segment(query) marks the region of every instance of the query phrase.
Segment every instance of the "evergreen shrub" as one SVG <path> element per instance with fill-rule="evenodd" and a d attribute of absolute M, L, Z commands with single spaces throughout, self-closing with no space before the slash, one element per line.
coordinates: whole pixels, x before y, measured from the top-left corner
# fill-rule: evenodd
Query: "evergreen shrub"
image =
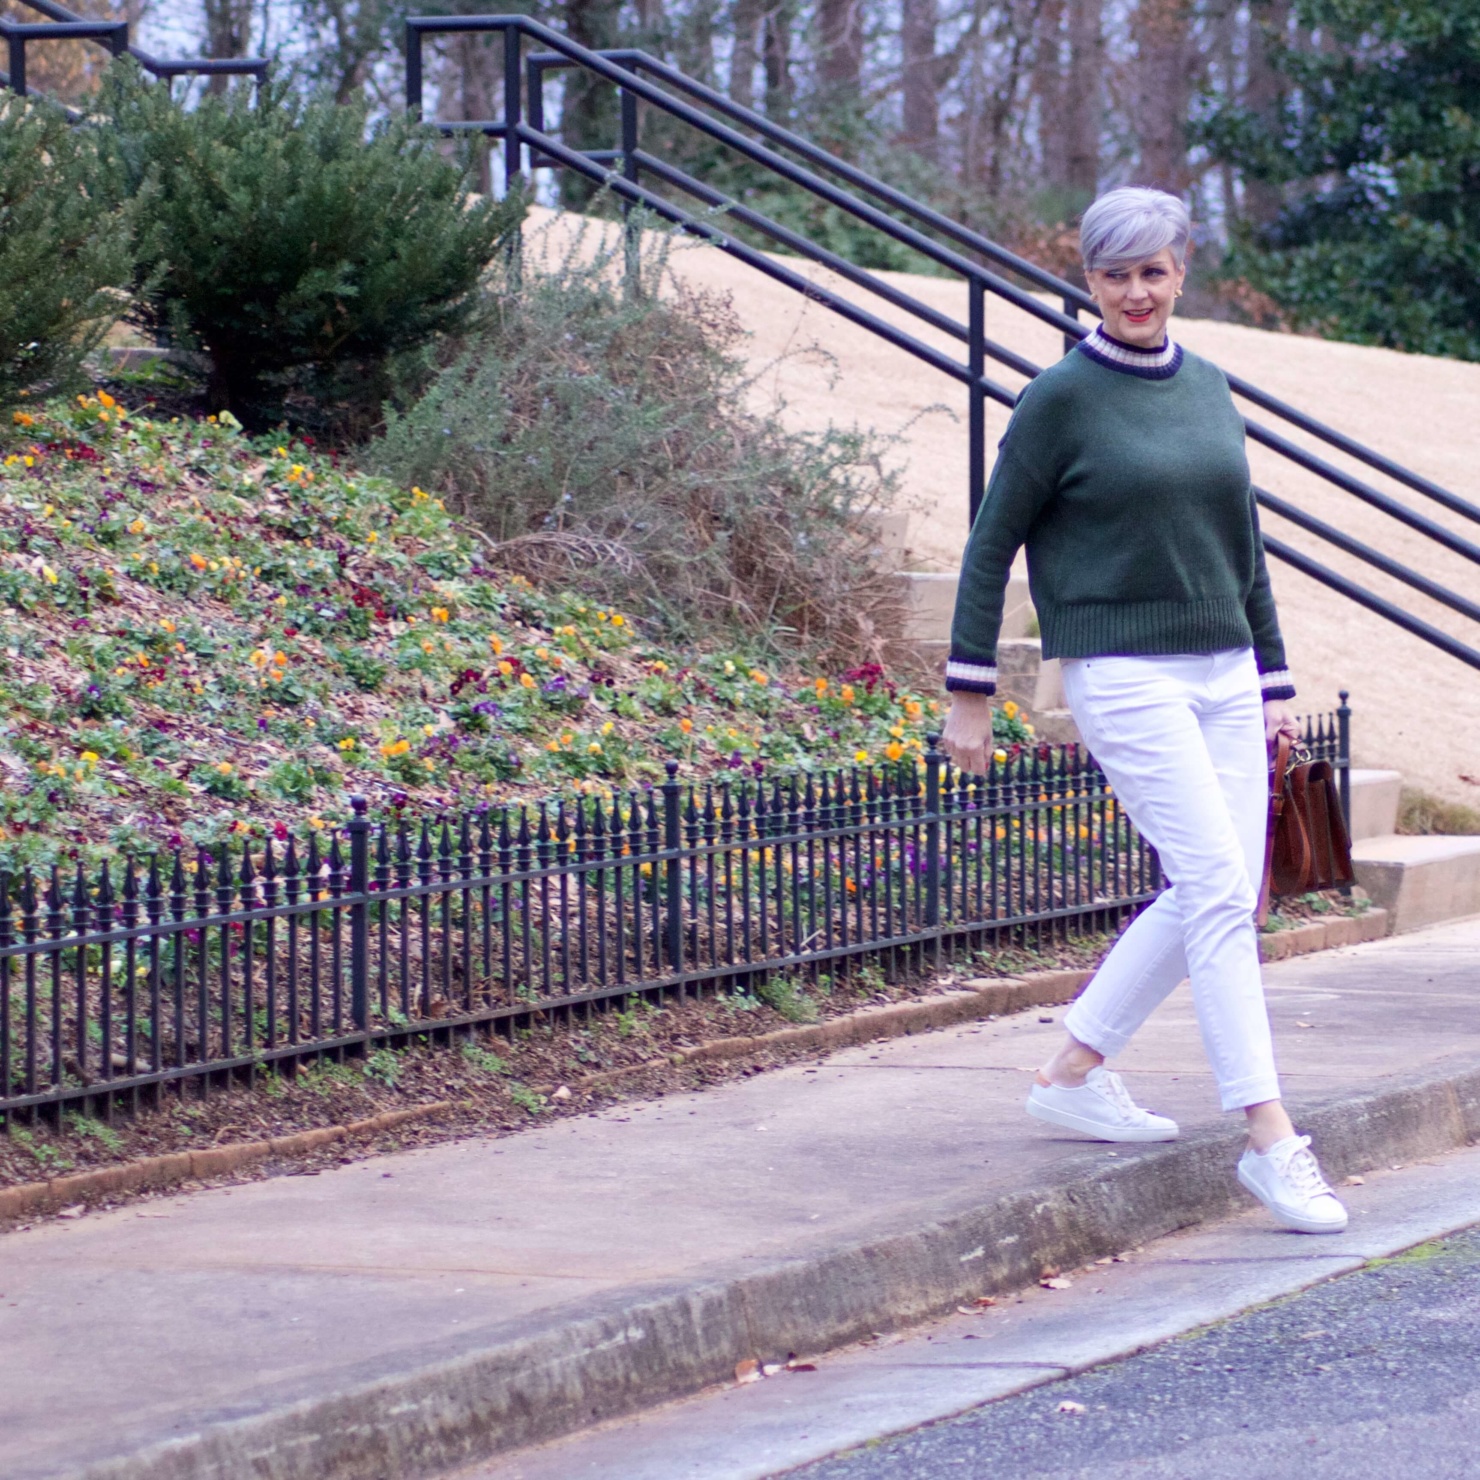
<path fill-rule="evenodd" d="M 803 435 L 752 409 L 752 380 L 737 347 L 743 333 L 726 300 L 687 291 L 667 279 L 662 262 L 644 264 L 643 282 L 662 289 L 639 297 L 623 293 L 618 262 L 576 247 L 563 260 L 539 266 L 529 250 L 522 274 L 490 295 L 486 317 L 413 408 L 388 413 L 386 436 L 364 454 L 381 472 L 436 492 L 484 534 L 494 562 L 536 580 L 567 580 L 596 600 L 654 619 L 673 637 L 738 634 L 851 662 L 879 656 L 900 628 L 900 588 L 876 558 L 868 516 L 888 505 L 894 489 L 873 437 L 852 430 Z"/>
<path fill-rule="evenodd" d="M 46 392 L 65 385 L 126 304 L 121 289 L 129 281 L 130 255 L 127 214 L 113 206 L 96 190 L 96 141 L 91 134 L 71 128 L 61 111 L 42 101 L 0 91 L 0 404 L 10 405 L 22 391 Z"/>
<path fill-rule="evenodd" d="M 228 409 L 249 425 L 261 425 L 291 411 L 298 420 L 327 419 L 351 430 L 378 415 L 380 403 L 436 337 L 461 331 L 476 308 L 486 267 L 523 205 L 471 198 L 468 168 L 443 154 L 436 131 L 401 116 L 368 130 L 366 104 L 297 97 L 282 83 L 255 97 L 247 88 L 205 97 L 194 110 L 183 109 L 164 86 L 146 84 L 127 63 L 112 73 L 102 102 L 112 171 L 138 206 L 137 316 L 145 327 L 173 344 L 205 353 L 214 409 Z"/>

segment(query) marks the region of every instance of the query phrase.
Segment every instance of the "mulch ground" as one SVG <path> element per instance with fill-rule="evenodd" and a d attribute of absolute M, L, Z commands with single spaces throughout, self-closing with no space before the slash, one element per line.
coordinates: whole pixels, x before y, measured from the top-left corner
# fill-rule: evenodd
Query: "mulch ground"
<path fill-rule="evenodd" d="M 720 1039 L 760 1038 L 777 1030 L 949 992 L 967 977 L 997 977 L 1096 964 L 1110 942 L 1091 936 L 1038 950 L 1005 949 L 961 958 L 949 968 L 887 982 L 877 969 L 861 968 L 818 985 L 783 978 L 760 989 L 766 998 L 728 994 L 655 1003 L 636 997 L 583 1017 L 562 1015 L 515 1031 L 512 1037 L 475 1035 L 452 1044 L 423 1045 L 302 1067 L 294 1074 L 259 1074 L 255 1083 L 165 1090 L 160 1103 L 131 1112 L 115 1108 L 110 1122 L 69 1112 L 61 1122 L 14 1123 L 0 1139 L 0 1187 L 11 1187 L 175 1153 L 278 1138 L 437 1102 L 452 1102 L 436 1119 L 416 1120 L 299 1155 L 276 1158 L 218 1180 L 239 1181 L 288 1172 L 308 1172 L 377 1154 L 474 1136 L 513 1134 L 558 1116 L 584 1113 L 616 1102 L 657 1098 L 753 1075 L 817 1053 L 806 1045 L 761 1044 L 737 1057 L 684 1062 L 682 1053 Z"/>

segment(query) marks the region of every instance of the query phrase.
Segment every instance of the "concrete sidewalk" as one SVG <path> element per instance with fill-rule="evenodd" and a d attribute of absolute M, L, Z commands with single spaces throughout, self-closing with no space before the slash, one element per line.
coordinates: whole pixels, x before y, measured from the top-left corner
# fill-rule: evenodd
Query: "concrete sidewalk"
<path fill-rule="evenodd" d="M 1188 1134 L 1170 1146 L 1110 1149 L 1061 1137 L 1021 1114 L 1029 1075 L 1061 1030 L 1051 1009 L 853 1050 L 709 1091 L 601 1112 L 501 1140 L 471 1141 L 362 1162 L 315 1177 L 290 1177 L 159 1200 L 0 1238 L 0 1473 L 12 1480 L 59 1476 L 394 1480 L 434 1472 L 724 1378 L 745 1357 L 774 1360 L 922 1319 L 970 1295 L 1031 1280 L 1043 1263 L 1075 1264 L 1245 1204 L 1232 1176 L 1238 1128 L 1219 1114 L 1184 990 L 1165 1006 L 1121 1065 L 1144 1103 L 1177 1116 Z M 1480 920 L 1269 966 L 1270 999 L 1288 1097 L 1335 1175 L 1480 1139 Z"/>

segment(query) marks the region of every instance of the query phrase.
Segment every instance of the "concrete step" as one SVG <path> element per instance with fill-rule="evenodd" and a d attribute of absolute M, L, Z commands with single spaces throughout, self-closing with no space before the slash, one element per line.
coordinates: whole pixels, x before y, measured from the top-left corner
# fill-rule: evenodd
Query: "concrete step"
<path fill-rule="evenodd" d="M 1065 708 L 1030 710 L 1029 718 L 1034 727 L 1037 739 L 1053 744 L 1077 744 L 1083 741 L 1070 709 Z"/>
<path fill-rule="evenodd" d="M 1059 660 L 1043 660 L 1040 638 L 1019 637 L 1000 640 L 998 647 L 998 692 L 1000 700 L 1012 699 L 1035 715 L 1045 711 L 1065 709 L 1065 705 Z"/>
<path fill-rule="evenodd" d="M 1038 738 L 1055 744 L 1078 742 L 1081 738 L 1064 698 L 1059 660 L 1042 660 L 1041 641 L 1035 637 L 1003 637 L 998 644 L 998 690 L 996 703 L 1012 700 L 1025 710 Z M 949 639 L 916 638 L 913 645 L 924 664 L 937 671 L 943 671 L 949 652 Z"/>
<path fill-rule="evenodd" d="M 869 553 L 874 562 L 889 571 L 899 571 L 907 562 L 908 514 L 891 511 L 871 511 L 859 518 L 859 524 L 868 536 L 870 543 Z"/>
<path fill-rule="evenodd" d="M 1402 782 L 1402 773 L 1392 770 L 1353 768 L 1350 773 L 1350 799 L 1349 832 L 1353 842 L 1374 838 L 1393 836 L 1396 832 Z"/>
<path fill-rule="evenodd" d="M 910 607 L 905 636 L 916 641 L 948 643 L 959 578 L 955 572 L 905 571 L 898 577 L 905 585 Z M 1035 622 L 1026 576 L 1012 575 L 1006 589 L 1001 639 L 1025 638 Z"/>
<path fill-rule="evenodd" d="M 1480 915 L 1480 836 L 1417 836 L 1389 835 L 1365 838 L 1353 845 L 1353 859 L 1358 883 L 1367 890 L 1375 905 L 1388 911 L 1393 933 L 1409 932 L 1449 920 Z"/>

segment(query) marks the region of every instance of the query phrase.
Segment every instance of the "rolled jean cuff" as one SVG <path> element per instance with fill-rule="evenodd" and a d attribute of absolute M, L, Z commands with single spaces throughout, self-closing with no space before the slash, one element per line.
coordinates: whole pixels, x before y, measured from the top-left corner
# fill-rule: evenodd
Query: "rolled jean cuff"
<path fill-rule="evenodd" d="M 1064 1019 L 1065 1028 L 1074 1038 L 1107 1058 L 1112 1057 L 1124 1050 L 1130 1041 L 1133 1034 L 1115 1031 L 1093 1016 L 1079 1000 L 1072 1004 Z"/>
<path fill-rule="evenodd" d="M 1269 1072 L 1251 1076 L 1219 1086 L 1221 1106 L 1224 1111 L 1235 1111 L 1257 1104 L 1282 1099 L 1277 1073 Z"/>

